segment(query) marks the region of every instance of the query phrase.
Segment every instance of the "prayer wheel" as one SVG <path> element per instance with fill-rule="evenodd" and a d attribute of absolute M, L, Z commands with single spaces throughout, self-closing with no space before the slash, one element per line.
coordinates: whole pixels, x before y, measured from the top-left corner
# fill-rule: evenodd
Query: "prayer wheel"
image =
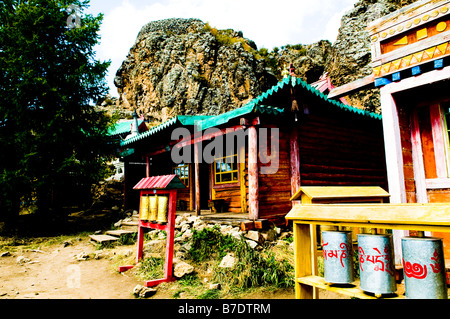
<path fill-rule="evenodd" d="M 433 237 L 404 237 L 402 240 L 402 258 L 405 283 L 405 297 L 411 299 L 448 299 L 446 280 L 446 276 L 444 260 L 443 243 L 441 238 Z"/>
<path fill-rule="evenodd" d="M 168 197 L 166 196 L 160 196 L 159 198 L 158 196 L 158 201 L 157 220 L 156 218 L 157 223 L 163 224 L 167 223 L 168 202 Z"/>
<path fill-rule="evenodd" d="M 149 217 L 149 197 L 144 195 L 140 197 L 140 219 L 143 221 L 147 221 Z"/>
<path fill-rule="evenodd" d="M 359 258 L 360 280 L 360 289 L 367 292 L 374 293 L 376 297 L 381 297 L 382 294 L 389 294 L 393 293 L 397 290 L 395 278 L 395 273 L 394 256 L 392 235 L 386 234 L 357 234 Z"/>
<path fill-rule="evenodd" d="M 155 222 L 157 218 L 158 210 L 158 196 L 156 195 L 154 196 L 150 196 L 149 201 L 149 208 L 150 212 L 149 215 L 149 219 L 151 222 Z"/>
<path fill-rule="evenodd" d="M 324 265 L 324 276 L 327 283 L 334 284 L 349 284 L 354 281 L 352 243 L 352 231 L 323 231 L 322 233 Z"/>

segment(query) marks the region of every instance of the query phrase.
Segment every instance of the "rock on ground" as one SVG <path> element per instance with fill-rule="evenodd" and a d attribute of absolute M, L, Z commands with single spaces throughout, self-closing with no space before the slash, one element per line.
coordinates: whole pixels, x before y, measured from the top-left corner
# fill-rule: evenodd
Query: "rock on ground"
<path fill-rule="evenodd" d="M 191 265 L 183 261 L 181 261 L 174 259 L 174 276 L 178 278 L 182 278 L 183 276 L 191 273 L 194 272 L 194 267 Z"/>
<path fill-rule="evenodd" d="M 139 284 L 133 289 L 133 294 L 137 297 L 144 298 L 148 298 L 154 295 L 157 291 L 157 289 L 148 287 L 145 287 Z"/>

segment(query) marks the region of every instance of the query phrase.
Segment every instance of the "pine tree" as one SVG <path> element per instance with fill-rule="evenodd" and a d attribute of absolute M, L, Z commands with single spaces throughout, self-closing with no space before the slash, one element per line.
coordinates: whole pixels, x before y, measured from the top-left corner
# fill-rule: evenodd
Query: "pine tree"
<path fill-rule="evenodd" d="M 111 154 L 112 146 L 107 137 L 107 129 L 112 123 L 111 118 L 95 110 L 92 105 L 109 91 L 104 79 L 109 62 L 96 61 L 93 48 L 99 41 L 98 33 L 103 16 L 83 15 L 83 11 L 88 7 L 89 0 L 0 0 L 0 219 L 17 216 L 21 204 L 34 203 L 40 213 L 58 213 L 60 207 L 70 200 L 83 185 L 88 189 L 91 183 L 101 177 L 106 160 Z"/>

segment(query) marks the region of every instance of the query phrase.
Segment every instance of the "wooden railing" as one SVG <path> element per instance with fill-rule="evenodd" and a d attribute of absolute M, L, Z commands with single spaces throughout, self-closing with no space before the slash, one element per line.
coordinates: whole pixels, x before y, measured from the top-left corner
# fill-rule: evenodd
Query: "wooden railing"
<path fill-rule="evenodd" d="M 294 238 L 295 276 L 295 295 L 297 299 L 318 299 L 318 289 L 325 289 L 349 296 L 354 297 L 368 299 L 375 297 L 365 293 L 356 285 L 350 288 L 334 287 L 325 283 L 324 278 L 318 276 L 317 271 L 316 236 L 315 225 L 344 226 L 349 227 L 406 230 L 441 232 L 450 232 L 450 204 L 350 204 L 346 205 L 340 204 L 304 204 L 294 206 L 292 210 L 287 214 L 286 219 L 293 222 Z M 405 298 L 400 293 L 395 298 Z"/>

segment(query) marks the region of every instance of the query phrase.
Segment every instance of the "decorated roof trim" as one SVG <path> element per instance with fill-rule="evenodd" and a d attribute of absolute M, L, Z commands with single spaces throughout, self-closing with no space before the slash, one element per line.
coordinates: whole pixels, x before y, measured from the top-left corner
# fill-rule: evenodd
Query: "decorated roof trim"
<path fill-rule="evenodd" d="M 178 176 L 174 174 L 165 175 L 146 177 L 142 179 L 132 188 L 136 190 L 153 189 L 179 189 L 186 188 L 185 184 L 182 181 Z"/>
<path fill-rule="evenodd" d="M 200 130 L 204 130 L 209 128 L 218 126 L 224 124 L 237 117 L 255 112 L 262 114 L 269 114 L 278 115 L 284 112 L 284 110 L 276 107 L 261 105 L 257 105 L 251 102 L 241 107 L 225 113 L 216 116 L 202 121 L 198 123 Z"/>
<path fill-rule="evenodd" d="M 197 116 L 180 115 L 170 119 L 152 128 L 145 132 L 122 141 L 119 145 L 124 146 L 133 143 L 166 129 L 174 125 L 178 122 L 182 125 L 198 125 L 202 130 L 224 124 L 237 117 L 254 112 L 258 112 L 262 114 L 268 114 L 279 115 L 284 113 L 284 109 L 262 104 L 265 100 L 289 84 L 293 87 L 300 86 L 318 97 L 342 110 L 380 120 L 383 117 L 379 114 L 356 108 L 328 98 L 327 96 L 315 88 L 299 78 L 288 76 L 266 91 L 243 106 L 222 114 L 215 116 L 195 115 Z"/>
<path fill-rule="evenodd" d="M 353 112 L 353 113 L 380 120 L 383 119 L 381 115 L 347 105 L 338 101 L 332 99 L 328 99 L 327 95 L 322 93 L 318 90 L 301 79 L 299 78 L 288 76 L 279 82 L 271 88 L 252 100 L 242 107 L 217 116 L 222 117 L 229 118 L 225 121 L 218 120 L 216 125 L 223 124 L 230 120 L 230 119 L 240 115 L 249 113 L 254 110 L 263 113 L 272 111 L 276 114 L 283 113 L 282 109 L 265 105 L 262 105 L 267 98 L 282 89 L 287 85 L 291 85 L 292 87 L 299 86 L 316 95 L 320 98 L 329 103 L 345 111 Z M 209 123 L 216 121 L 216 117 L 214 117 L 200 122 L 202 129 L 205 129 L 214 126 Z"/>
<path fill-rule="evenodd" d="M 120 145 L 123 146 L 133 143 L 155 134 L 156 133 L 164 130 L 174 125 L 178 122 L 182 125 L 194 125 L 195 122 L 210 117 L 206 115 L 197 115 L 193 116 L 185 115 L 181 115 L 172 118 L 158 125 L 153 127 L 147 131 L 138 135 L 129 138 L 121 141 Z"/>
<path fill-rule="evenodd" d="M 131 125 L 133 124 L 134 120 L 126 120 L 128 121 L 118 122 L 114 124 L 115 125 L 109 128 L 107 133 L 109 136 L 113 136 L 125 133 L 129 133 L 131 130 Z M 138 119 L 138 126 L 141 126 L 142 122 L 143 124 L 143 119 Z"/>

